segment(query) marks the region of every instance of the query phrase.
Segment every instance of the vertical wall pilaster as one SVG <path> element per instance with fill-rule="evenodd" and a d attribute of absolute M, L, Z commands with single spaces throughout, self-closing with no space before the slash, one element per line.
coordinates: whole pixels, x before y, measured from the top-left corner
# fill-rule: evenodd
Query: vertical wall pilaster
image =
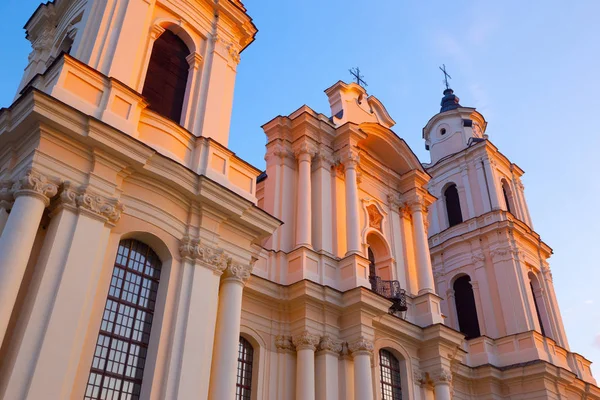
<path fill-rule="evenodd" d="M 359 160 L 358 154 L 350 150 L 345 155 L 343 162 L 345 169 L 345 188 L 346 210 L 346 234 L 347 250 L 346 255 L 355 254 L 361 254 L 360 237 L 359 200 L 358 195 L 357 169 Z"/>
<path fill-rule="evenodd" d="M 293 337 L 293 342 L 296 348 L 297 355 L 296 378 L 296 400 L 315 400 L 315 352 L 316 348 L 319 343 L 319 337 L 311 334 L 306 330 L 299 335 Z"/>
<path fill-rule="evenodd" d="M 329 336 L 323 336 L 317 348 L 315 365 L 316 375 L 316 400 L 339 400 L 339 365 L 339 355 L 342 349 L 342 342 L 334 339 Z"/>
<path fill-rule="evenodd" d="M 348 348 L 351 353 L 354 360 L 354 390 L 356 399 L 365 400 L 374 400 L 373 387 L 373 381 L 371 365 L 371 358 L 373 355 L 373 342 L 362 337 L 349 343 Z"/>

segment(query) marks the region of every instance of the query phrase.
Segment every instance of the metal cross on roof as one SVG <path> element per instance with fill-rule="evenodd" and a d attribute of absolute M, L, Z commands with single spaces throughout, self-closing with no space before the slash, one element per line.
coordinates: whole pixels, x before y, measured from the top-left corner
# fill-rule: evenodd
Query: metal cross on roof
<path fill-rule="evenodd" d="M 444 82 L 447 90 L 449 87 L 448 78 L 452 79 L 450 75 L 447 72 L 445 66 L 445 64 L 443 64 L 443 66 L 438 68 L 444 73 Z"/>
<path fill-rule="evenodd" d="M 359 67 L 354 68 L 350 69 L 349 70 L 349 71 L 356 81 L 356 83 L 363 87 L 364 87 L 368 86 L 366 82 L 363 78 L 365 77 L 360 74 L 360 70 Z"/>

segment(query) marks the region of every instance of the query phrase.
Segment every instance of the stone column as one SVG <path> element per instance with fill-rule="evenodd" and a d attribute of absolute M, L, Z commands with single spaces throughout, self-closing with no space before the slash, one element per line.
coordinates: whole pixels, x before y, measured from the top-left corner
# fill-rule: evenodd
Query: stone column
<path fill-rule="evenodd" d="M 188 61 L 189 67 L 186 92 L 182 109 L 183 111 L 181 125 L 190 131 L 194 128 L 194 119 L 196 115 L 197 102 L 199 93 L 200 77 L 199 71 L 203 61 L 202 56 L 197 52 L 193 52 L 185 59 Z"/>
<path fill-rule="evenodd" d="M 362 337 L 359 339 L 349 343 L 348 347 L 354 359 L 354 390 L 356 399 L 365 400 L 373 400 L 373 385 L 371 363 L 371 358 L 373 354 L 373 343 Z"/>
<path fill-rule="evenodd" d="M 491 164 L 495 164 L 495 161 L 488 159 L 483 159 L 483 161 L 486 178 L 488 185 L 492 209 L 499 209 L 500 207 L 498 191 L 497 184 L 494 171 Z"/>
<path fill-rule="evenodd" d="M 231 262 L 227 267 L 224 273 L 219 292 L 219 300 L 217 316 L 211 373 L 209 399 L 214 400 L 231 399 L 235 398 L 238 353 L 240 329 L 242 294 L 245 284 L 249 278 L 254 264 L 243 265 Z"/>
<path fill-rule="evenodd" d="M 339 361 L 339 356 L 342 349 L 342 342 L 334 339 L 327 335 L 322 337 L 318 347 L 318 352 L 316 356 L 316 375 L 318 378 L 316 382 L 316 400 L 339 400 L 339 385 L 337 384 L 339 380 L 339 371 L 338 367 Z"/>
<path fill-rule="evenodd" d="M 297 354 L 296 379 L 296 400 L 315 400 L 315 353 L 316 347 L 319 343 L 319 337 L 311 334 L 307 331 L 305 331 L 294 337 L 293 342 L 296 348 Z"/>
<path fill-rule="evenodd" d="M 358 154 L 349 150 L 342 161 L 345 168 L 345 175 L 346 219 L 347 251 L 346 255 L 355 254 L 361 254 L 360 237 L 359 201 L 358 195 L 357 168 L 359 159 Z"/>
<path fill-rule="evenodd" d="M 435 293 L 434 279 L 431 262 L 427 235 L 425 227 L 425 219 L 426 207 L 420 199 L 410 204 L 410 208 L 413 221 L 413 233 L 416 250 L 415 252 L 417 264 L 417 269 L 419 288 L 418 294 L 429 293 Z"/>
<path fill-rule="evenodd" d="M 473 202 L 468 173 L 468 169 L 467 165 L 460 168 L 461 178 L 462 176 L 462 181 L 465 192 L 465 196 L 467 204 L 467 218 L 463 218 L 466 220 L 475 217 L 475 214 Z"/>
<path fill-rule="evenodd" d="M 295 153 L 298 161 L 297 203 L 296 230 L 296 247 L 304 246 L 312 248 L 312 235 L 311 231 L 312 217 L 312 198 L 311 167 L 312 152 L 305 142 Z"/>
<path fill-rule="evenodd" d="M 12 182 L 8 181 L 0 182 L 0 236 L 2 235 L 3 229 L 8 219 L 9 214 L 8 212 L 12 207 L 14 200 L 12 189 Z"/>
<path fill-rule="evenodd" d="M 199 398 L 207 398 L 209 389 L 210 369 L 211 364 L 219 299 L 219 280 L 231 259 L 222 250 L 199 242 L 186 237 L 182 241 L 180 248 L 182 259 L 183 278 L 179 300 L 175 332 L 173 359 L 170 370 L 171 375 L 167 387 L 167 398 L 187 399 L 192 393 Z"/>
<path fill-rule="evenodd" d="M 342 345 L 340 364 L 341 368 L 340 375 L 341 379 L 340 384 L 341 393 L 340 394 L 340 399 L 349 400 L 355 400 L 354 393 L 354 363 L 348 348 L 348 345 L 345 341 Z"/>
<path fill-rule="evenodd" d="M 278 355 L 276 390 L 275 398 L 290 400 L 294 398 L 295 392 L 295 348 L 292 341 L 292 337 L 284 335 L 278 335 L 275 339 L 275 344 Z"/>
<path fill-rule="evenodd" d="M 44 210 L 49 204 L 50 198 L 56 195 L 58 190 L 57 184 L 52 182 L 46 177 L 36 172 L 28 171 L 25 176 L 21 177 L 13 186 L 15 201 L 0 238 L 0 345 L 3 341 L 11 315 L 24 274 Z"/>
<path fill-rule="evenodd" d="M 443 369 L 435 375 L 434 380 L 434 384 L 435 400 L 452 400 L 451 389 L 452 375 L 450 371 L 446 369 Z"/>
<path fill-rule="evenodd" d="M 476 172 L 477 174 L 477 179 L 483 206 L 484 213 L 491 211 L 490 194 L 487 187 L 487 181 L 485 175 L 483 164 L 483 160 L 480 158 L 475 161 Z"/>
<path fill-rule="evenodd" d="M 314 178 L 314 185 L 315 193 L 313 193 L 313 203 L 314 205 L 312 223 L 313 232 L 312 243 L 316 251 L 323 251 L 329 254 L 334 254 L 333 239 L 334 232 L 333 223 L 333 216 L 335 209 L 332 204 L 332 184 L 331 169 L 333 161 L 325 150 L 321 149 L 319 154 L 315 157 L 316 163 L 316 168 Z"/>

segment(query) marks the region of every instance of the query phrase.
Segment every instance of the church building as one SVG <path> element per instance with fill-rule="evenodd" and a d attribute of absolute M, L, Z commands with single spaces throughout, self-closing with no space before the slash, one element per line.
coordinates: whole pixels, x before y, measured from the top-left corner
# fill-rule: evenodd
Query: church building
<path fill-rule="evenodd" d="M 266 171 L 249 164 L 227 148 L 237 67 L 241 52 L 253 42 L 257 29 L 240 0 L 54 0 L 40 5 L 24 27 L 33 48 L 13 104 L 0 110 L 0 400 L 410 400 L 599 399 L 600 393 L 587 359 L 569 349 L 548 261 L 553 251 L 533 229 L 519 167 L 501 153 L 486 134 L 486 119 L 475 108 L 463 106 L 451 88 L 444 90 L 440 111 L 426 122 L 422 135 L 432 161 L 423 164 L 394 129 L 395 121 L 380 101 L 359 84 L 338 81 L 324 91 L 331 108 L 325 115 L 306 106 L 266 122 Z"/>

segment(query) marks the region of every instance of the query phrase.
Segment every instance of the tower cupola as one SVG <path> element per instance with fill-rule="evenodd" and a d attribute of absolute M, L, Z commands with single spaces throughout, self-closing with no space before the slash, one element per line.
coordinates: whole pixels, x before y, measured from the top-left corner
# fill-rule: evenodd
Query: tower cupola
<path fill-rule="evenodd" d="M 485 132 L 487 124 L 483 116 L 472 107 L 464 107 L 459 103 L 460 99 L 456 96 L 451 88 L 447 87 L 443 93 L 440 112 L 432 117 L 423 129 L 423 134 L 426 149 L 430 151 L 432 165 L 441 159 L 458 152 L 466 148 L 475 142 L 487 139 Z"/>

